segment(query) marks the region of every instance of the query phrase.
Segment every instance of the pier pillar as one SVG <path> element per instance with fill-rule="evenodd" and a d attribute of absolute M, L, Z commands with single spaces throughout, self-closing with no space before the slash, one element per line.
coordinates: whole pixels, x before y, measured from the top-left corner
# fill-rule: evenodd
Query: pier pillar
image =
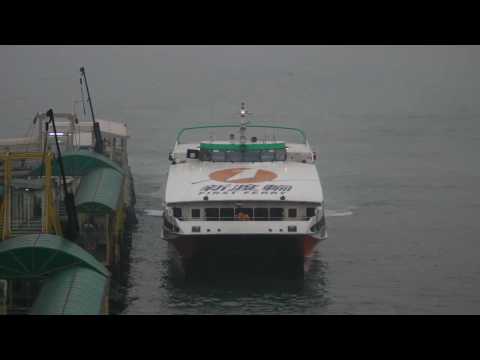
<path fill-rule="evenodd" d="M 111 244 L 111 238 L 109 228 L 110 228 L 109 224 L 110 220 L 110 217 L 107 213 L 105 216 L 105 228 L 106 248 L 106 262 L 107 266 L 110 266 L 111 264 L 111 257 L 112 253 Z"/>
<path fill-rule="evenodd" d="M 6 315 L 7 313 L 7 307 L 8 289 L 8 282 L 5 280 L 0 280 L 0 315 Z"/>

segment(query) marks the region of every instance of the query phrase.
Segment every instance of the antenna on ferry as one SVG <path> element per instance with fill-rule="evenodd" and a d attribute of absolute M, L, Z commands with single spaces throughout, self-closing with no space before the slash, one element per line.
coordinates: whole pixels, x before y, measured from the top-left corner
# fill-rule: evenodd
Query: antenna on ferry
<path fill-rule="evenodd" d="M 241 117 L 240 136 L 240 140 L 241 144 L 244 144 L 246 141 L 245 130 L 246 132 L 246 126 L 249 122 L 250 121 L 246 120 L 246 115 L 250 115 L 251 113 L 247 111 L 245 106 L 245 102 L 242 102 L 241 105 L 240 115 Z"/>

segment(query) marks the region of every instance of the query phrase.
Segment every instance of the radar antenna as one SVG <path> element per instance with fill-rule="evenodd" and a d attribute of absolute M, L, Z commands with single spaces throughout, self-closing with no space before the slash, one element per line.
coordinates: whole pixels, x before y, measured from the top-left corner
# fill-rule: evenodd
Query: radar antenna
<path fill-rule="evenodd" d="M 243 101 L 241 104 L 240 117 L 241 117 L 240 136 L 240 140 L 241 144 L 244 144 L 246 141 L 245 130 L 246 132 L 246 126 L 251 122 L 246 119 L 246 116 L 252 114 L 246 110 L 245 104 Z"/>

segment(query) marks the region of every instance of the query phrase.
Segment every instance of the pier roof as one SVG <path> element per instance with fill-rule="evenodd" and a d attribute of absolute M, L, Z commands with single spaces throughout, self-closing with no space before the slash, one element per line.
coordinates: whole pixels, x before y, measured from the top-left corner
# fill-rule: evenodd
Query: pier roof
<path fill-rule="evenodd" d="M 48 278 L 44 284 L 30 311 L 31 315 L 98 315 L 102 313 L 103 304 L 107 290 L 108 280 L 104 275 L 85 267 L 74 267 L 57 273 Z"/>
<path fill-rule="evenodd" d="M 91 171 L 98 168 L 110 168 L 115 170 L 121 174 L 125 174 L 123 170 L 117 163 L 100 154 L 86 150 L 78 150 L 80 151 L 68 152 L 62 155 L 62 157 L 66 176 L 83 176 L 87 174 Z M 60 176 L 60 168 L 57 160 L 55 161 L 53 169 L 53 176 Z M 38 175 L 41 173 L 43 165 L 32 171 L 32 175 Z"/>
<path fill-rule="evenodd" d="M 120 201 L 120 197 L 122 190 L 123 176 L 116 171 L 110 168 L 100 168 L 95 170 L 94 170 L 82 178 L 76 197 L 77 211 L 82 213 L 99 214 L 107 214 L 117 209 Z"/>
<path fill-rule="evenodd" d="M 48 234 L 32 234 L 12 238 L 0 242 L 0 278 L 8 279 L 11 278 L 32 278 L 46 276 L 57 271 L 71 267 L 80 265 L 91 269 L 105 276 L 109 275 L 108 270 L 90 254 L 74 243 L 59 236 Z"/>

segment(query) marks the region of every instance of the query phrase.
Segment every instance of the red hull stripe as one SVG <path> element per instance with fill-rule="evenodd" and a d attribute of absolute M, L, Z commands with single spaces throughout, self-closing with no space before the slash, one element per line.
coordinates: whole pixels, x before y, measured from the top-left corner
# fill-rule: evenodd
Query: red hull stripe
<path fill-rule="evenodd" d="M 303 243 L 303 251 L 304 257 L 310 257 L 313 253 L 316 247 L 320 240 L 314 237 L 306 235 L 304 238 Z"/>

